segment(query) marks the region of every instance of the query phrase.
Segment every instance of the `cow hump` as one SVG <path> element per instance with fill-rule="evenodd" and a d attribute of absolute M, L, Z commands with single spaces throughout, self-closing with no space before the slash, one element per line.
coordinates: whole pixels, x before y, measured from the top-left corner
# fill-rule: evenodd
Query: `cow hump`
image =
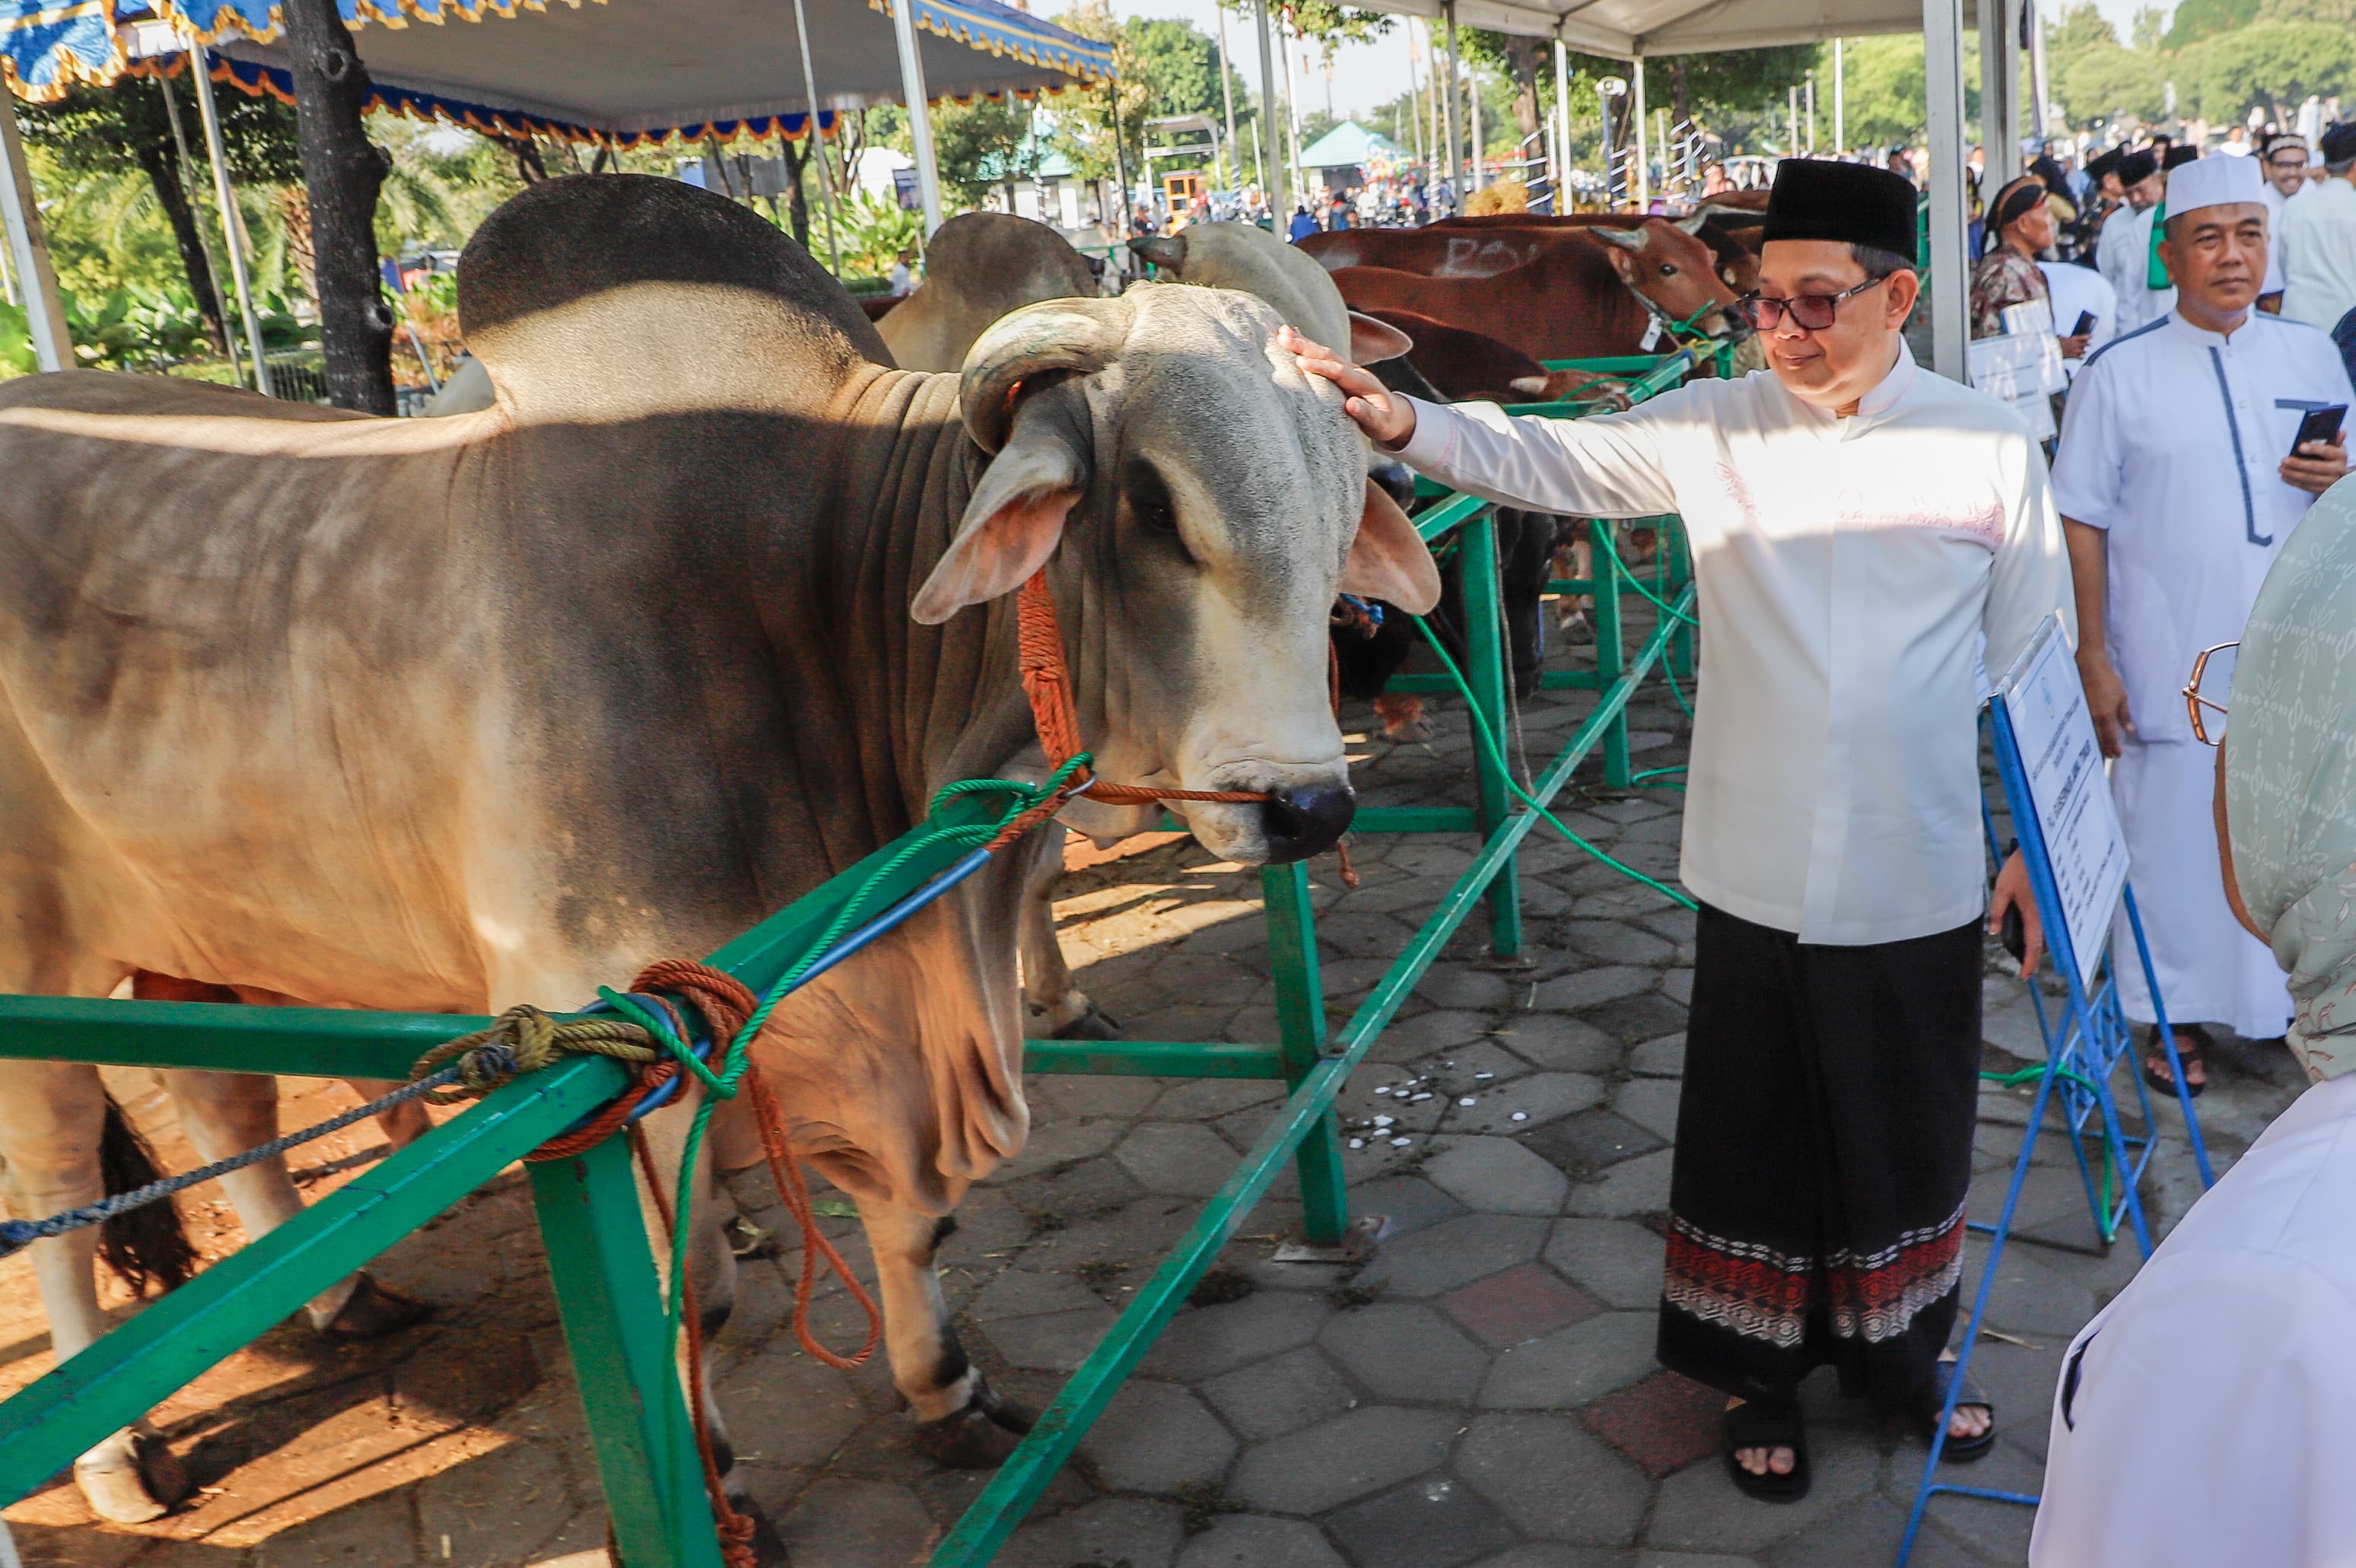
<path fill-rule="evenodd" d="M 741 205 L 681 181 L 636 175 L 584 175 L 540 183 L 494 210 L 459 258 L 457 292 L 462 330 L 504 395 L 527 410 L 541 403 L 591 416 L 608 404 L 768 405 L 819 398 L 862 360 L 889 365 L 890 353 L 854 302 L 800 245 Z"/>

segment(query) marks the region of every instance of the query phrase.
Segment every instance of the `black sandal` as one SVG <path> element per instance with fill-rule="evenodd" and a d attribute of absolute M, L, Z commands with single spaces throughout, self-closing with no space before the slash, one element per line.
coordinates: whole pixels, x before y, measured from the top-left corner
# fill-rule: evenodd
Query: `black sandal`
<path fill-rule="evenodd" d="M 1994 1403 L 1966 1373 L 1954 1406 L 1958 1410 L 1976 1405 L 1988 1410 L 1989 1426 L 1975 1438 L 1959 1438 L 1949 1434 L 1941 1452 L 1944 1458 L 1959 1463 L 1970 1463 L 1984 1457 L 1993 1447 L 1996 1437 Z M 1915 1414 L 1922 1426 L 1926 1439 L 1935 1439 L 1944 1420 L 1948 1390 L 1958 1363 L 1942 1360 L 1935 1362 L 1933 1376 L 1914 1402 Z"/>
<path fill-rule="evenodd" d="M 1724 1462 L 1730 1479 L 1740 1491 L 1757 1499 L 1778 1503 L 1795 1502 L 1806 1495 L 1812 1479 L 1804 1423 L 1796 1402 L 1788 1399 L 1772 1404 L 1753 1398 L 1723 1412 Z M 1740 1464 L 1736 1455 L 1742 1449 L 1788 1447 L 1794 1454 L 1794 1467 L 1788 1474 L 1753 1473 Z"/>
<path fill-rule="evenodd" d="M 2142 1077 L 2147 1086 L 2172 1098 L 2178 1086 L 2166 1069 L 2167 1048 L 2156 1026 L 2142 1058 Z M 2202 1080 L 2195 1083 L 2188 1074 L 2193 1065 L 2205 1065 L 2205 1048 L 2214 1044 L 2204 1026 L 2193 1026 L 2181 1033 L 2189 1034 L 2192 1041 L 2189 1047 L 2179 1039 L 2177 1048 L 2178 1062 L 2187 1070 L 2185 1087 L 2190 1097 L 2197 1099 L 2204 1092 L 2207 1083 L 2205 1072 Z"/>

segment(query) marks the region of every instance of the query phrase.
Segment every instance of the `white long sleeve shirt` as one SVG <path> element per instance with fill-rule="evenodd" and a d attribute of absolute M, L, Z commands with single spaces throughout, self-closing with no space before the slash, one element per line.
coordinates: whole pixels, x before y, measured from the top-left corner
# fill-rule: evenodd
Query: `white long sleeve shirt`
<path fill-rule="evenodd" d="M 2356 1561 L 2356 1488 L 2349 1486 L 2343 1433 L 2356 1380 L 2356 1077 L 2343 1076 L 2309 1088 L 2192 1208 L 2118 1297 L 2076 1337 L 2055 1394 L 2043 1494 L 2028 1555 L 2032 1568 L 2338 1568 Z"/>
<path fill-rule="evenodd" d="M 2239 639 L 2265 575 L 2317 497 L 2283 482 L 2278 470 L 2307 410 L 2352 402 L 2348 378 L 2332 341 L 2312 327 L 2253 310 L 2230 338 L 2194 326 L 2178 312 L 2115 340 L 2093 357 L 2072 387 L 2052 473 L 2054 499 L 2062 515 L 2107 532 L 2107 652 L 2127 690 L 2129 711 L 2143 742 L 2189 741 L 2192 736 L 2180 693 L 2200 649 Z"/>
<path fill-rule="evenodd" d="M 2104 279 L 2112 284 L 2117 303 L 2116 331 L 2121 336 L 2169 313 L 2174 306 L 2176 292 L 2172 286 L 2156 290 L 2147 286 L 2152 236 L 2158 208 L 2116 211 L 2104 222 L 2097 242 L 2097 266 Z"/>
<path fill-rule="evenodd" d="M 1736 916 L 1826 945 L 1882 943 L 1949 930 L 1985 908 L 1974 671 L 1985 632 L 1987 668 L 2001 673 L 2046 617 L 2070 613 L 2069 568 L 2041 456 L 2019 418 L 1994 399 L 1919 370 L 1901 344 L 1892 371 L 1845 419 L 1794 398 L 1772 372 L 1694 382 L 1621 413 L 1573 421 L 1507 417 L 1493 404 L 1415 405 L 1418 425 L 1400 459 L 1445 484 L 1509 504 L 1581 517 L 1681 516 L 1694 553 L 1702 635 L 1681 875 L 1695 895 Z"/>
<path fill-rule="evenodd" d="M 2333 177 L 2309 188 L 2286 204 L 2280 227 L 2286 279 L 2283 315 L 2330 331 L 2349 310 L 2356 308 L 2356 185 L 2345 177 Z"/>

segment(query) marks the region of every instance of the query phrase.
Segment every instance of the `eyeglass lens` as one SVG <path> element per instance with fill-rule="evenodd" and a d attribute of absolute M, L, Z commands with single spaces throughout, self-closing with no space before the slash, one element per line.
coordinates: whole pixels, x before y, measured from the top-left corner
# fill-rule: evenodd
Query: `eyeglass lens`
<path fill-rule="evenodd" d="M 1786 312 L 1799 328 L 1813 331 L 1829 328 L 1835 321 L 1838 301 L 1836 295 L 1806 295 L 1787 299 L 1754 295 L 1743 302 L 1746 315 L 1752 328 L 1762 331 L 1772 330 Z"/>
<path fill-rule="evenodd" d="M 2223 737 L 2227 724 L 2227 710 L 2239 646 L 2227 646 L 2210 653 L 2202 665 L 2195 692 L 2202 709 L 2203 727 L 2211 744 Z"/>

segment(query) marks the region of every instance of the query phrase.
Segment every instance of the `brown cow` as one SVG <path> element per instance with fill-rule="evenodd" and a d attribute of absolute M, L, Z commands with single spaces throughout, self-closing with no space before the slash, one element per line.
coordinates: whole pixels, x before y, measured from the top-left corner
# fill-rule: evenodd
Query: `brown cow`
<path fill-rule="evenodd" d="M 1736 295 L 1718 276 L 1708 248 L 1669 220 L 1651 218 L 1632 231 L 1595 227 L 1585 243 L 1547 246 L 1533 260 L 1489 277 L 1430 277 L 1387 267 L 1356 266 L 1333 272 L 1335 283 L 1352 309 L 1368 313 L 1399 309 L 1487 331 L 1536 360 L 1633 355 L 1649 350 L 1647 328 L 1653 319 L 1687 321 L 1714 339 L 1747 336 L 1732 310 Z"/>
<path fill-rule="evenodd" d="M 1625 385 L 1620 379 L 1585 371 L 1548 371 L 1542 363 L 1493 337 L 1412 312 L 1386 310 L 1365 313 L 1405 334 L 1414 343 L 1405 358 L 1439 394 L 1449 401 L 1492 401 L 1507 403 L 1563 401 L 1576 397 L 1592 397 L 1623 408 L 1628 405 Z"/>
<path fill-rule="evenodd" d="M 1308 235 L 1298 247 L 1330 270 L 1366 264 L 1437 276 L 1490 276 L 1529 262 L 1552 244 L 1581 242 L 1577 237 L 1599 228 L 1632 231 L 1646 220 L 1630 213 L 1582 213 L 1559 216 L 1511 213 L 1448 218 L 1416 231 L 1354 230 Z M 1676 223 L 1710 246 L 1719 275 L 1740 295 L 1756 286 L 1759 215 L 1708 207 Z"/>

